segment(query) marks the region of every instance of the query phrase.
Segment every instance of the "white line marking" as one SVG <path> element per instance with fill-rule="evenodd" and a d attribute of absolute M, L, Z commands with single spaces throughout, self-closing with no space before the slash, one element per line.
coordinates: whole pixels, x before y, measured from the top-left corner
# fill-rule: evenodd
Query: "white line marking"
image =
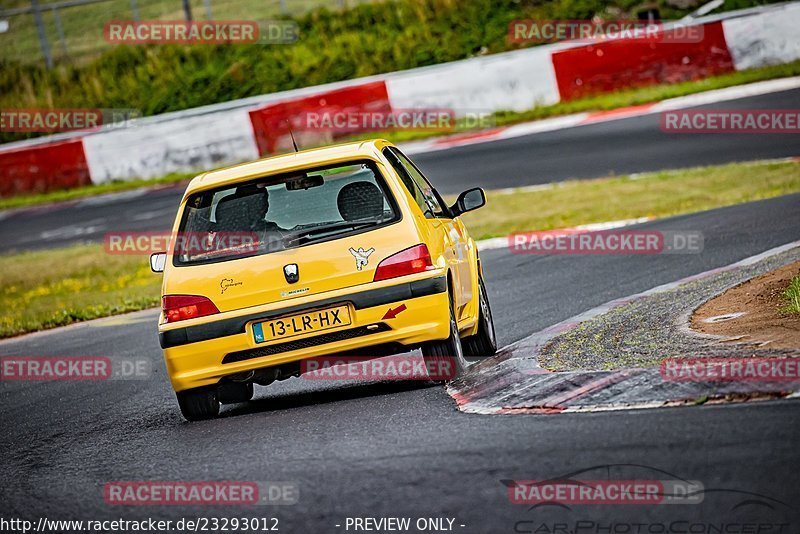
<path fill-rule="evenodd" d="M 122 200 L 122 201 L 137 198 L 149 192 L 149 188 L 147 187 L 113 193 L 109 193 L 87 197 L 78 201 L 77 207 L 98 206 L 112 204 Z"/>
<path fill-rule="evenodd" d="M 652 109 L 657 112 L 697 106 L 756 96 L 795 89 L 800 87 L 800 76 L 783 78 L 724 88 L 668 99 L 655 104 Z"/>
<path fill-rule="evenodd" d="M 556 229 L 551 231 L 564 231 L 583 230 L 592 232 L 619 228 L 631 225 L 638 224 L 654 220 L 654 217 L 640 217 L 640 218 L 594 223 L 590 223 L 569 228 Z M 481 240 L 476 243 L 479 251 L 498 249 L 508 247 L 508 241 L 510 236 L 505 236 Z"/>
<path fill-rule="evenodd" d="M 527 186 L 506 188 L 491 190 L 490 191 L 494 195 L 511 195 L 521 193 L 535 192 L 552 189 L 561 185 L 564 182 L 549 182 L 544 184 L 539 184 Z"/>

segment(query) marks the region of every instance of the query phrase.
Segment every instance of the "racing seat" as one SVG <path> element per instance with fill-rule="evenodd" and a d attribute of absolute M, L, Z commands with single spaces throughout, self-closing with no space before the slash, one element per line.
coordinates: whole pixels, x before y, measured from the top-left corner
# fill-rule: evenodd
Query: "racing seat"
<path fill-rule="evenodd" d="M 216 231 L 258 232 L 264 230 L 266 225 L 265 218 L 269 205 L 268 194 L 266 190 L 257 188 L 253 186 L 239 187 L 235 193 L 220 199 L 216 209 Z"/>
<path fill-rule="evenodd" d="M 337 197 L 337 204 L 338 210 L 342 218 L 347 222 L 356 221 L 363 219 L 376 219 L 382 217 L 384 210 L 384 196 L 378 186 L 371 182 L 365 181 L 356 181 L 348 184 L 341 188 Z"/>

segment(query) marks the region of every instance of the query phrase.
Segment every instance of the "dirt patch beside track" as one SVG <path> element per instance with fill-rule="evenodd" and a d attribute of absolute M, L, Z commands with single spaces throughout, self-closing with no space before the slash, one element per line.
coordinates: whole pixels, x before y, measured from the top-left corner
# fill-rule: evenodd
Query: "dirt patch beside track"
<path fill-rule="evenodd" d="M 703 334 L 690 327 L 692 313 L 710 300 L 753 279 L 800 262 L 800 247 L 795 247 L 754 262 L 750 262 L 717 272 L 712 271 L 699 278 L 690 278 L 674 286 L 629 301 L 622 299 L 607 311 L 588 320 L 582 321 L 547 342 L 538 354 L 538 363 L 549 371 L 610 370 L 616 371 L 634 368 L 658 367 L 665 358 L 722 356 L 747 358 L 755 356 L 787 356 L 796 354 L 796 347 L 784 348 L 770 344 L 761 346 L 756 342 L 740 339 L 738 343 L 728 343 L 729 339 Z"/>
<path fill-rule="evenodd" d="M 692 316 L 691 328 L 700 332 L 729 338 L 729 342 L 740 342 L 757 343 L 767 347 L 800 349 L 800 315 L 794 315 L 780 311 L 786 304 L 783 293 L 792 279 L 800 274 L 800 262 L 795 262 L 745 282 L 710 300 L 698 308 Z"/>

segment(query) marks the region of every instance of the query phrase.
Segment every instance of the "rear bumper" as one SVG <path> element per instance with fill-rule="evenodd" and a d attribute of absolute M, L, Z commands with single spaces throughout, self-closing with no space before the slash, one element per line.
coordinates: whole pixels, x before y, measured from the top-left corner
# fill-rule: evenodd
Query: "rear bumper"
<path fill-rule="evenodd" d="M 214 384 L 226 376 L 297 361 L 307 358 L 354 351 L 363 351 L 367 348 L 386 344 L 415 346 L 426 341 L 446 338 L 449 333 L 449 308 L 446 277 L 439 273 L 431 278 L 428 272 L 428 278 L 418 278 L 407 282 L 356 292 L 339 294 L 286 307 L 268 309 L 177 328 L 160 328 L 159 336 L 172 386 L 177 391 Z M 331 306 L 348 304 L 352 321 L 350 325 L 321 333 L 303 335 L 286 342 L 256 343 L 252 329 L 254 323 L 278 317 Z M 406 310 L 391 319 L 384 319 L 386 311 L 405 303 Z"/>

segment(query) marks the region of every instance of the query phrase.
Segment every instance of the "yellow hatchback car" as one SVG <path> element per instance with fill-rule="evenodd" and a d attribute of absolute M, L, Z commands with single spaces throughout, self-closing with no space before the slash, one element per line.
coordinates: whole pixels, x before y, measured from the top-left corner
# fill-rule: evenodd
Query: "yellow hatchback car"
<path fill-rule="evenodd" d="M 386 356 L 420 348 L 427 363 L 449 359 L 458 374 L 466 365 L 465 356 L 488 356 L 496 352 L 495 333 L 476 245 L 458 216 L 486 204 L 481 188 L 467 190 L 449 207 L 420 171 L 397 147 L 382 139 L 290 153 L 205 173 L 193 179 L 184 194 L 173 229 L 174 241 L 182 244 L 151 257 L 151 268 L 163 274 L 159 337 L 170 379 L 184 417 L 192 421 L 217 416 L 221 404 L 250 401 L 254 386 L 300 375 L 303 359 L 334 355 Z"/>

